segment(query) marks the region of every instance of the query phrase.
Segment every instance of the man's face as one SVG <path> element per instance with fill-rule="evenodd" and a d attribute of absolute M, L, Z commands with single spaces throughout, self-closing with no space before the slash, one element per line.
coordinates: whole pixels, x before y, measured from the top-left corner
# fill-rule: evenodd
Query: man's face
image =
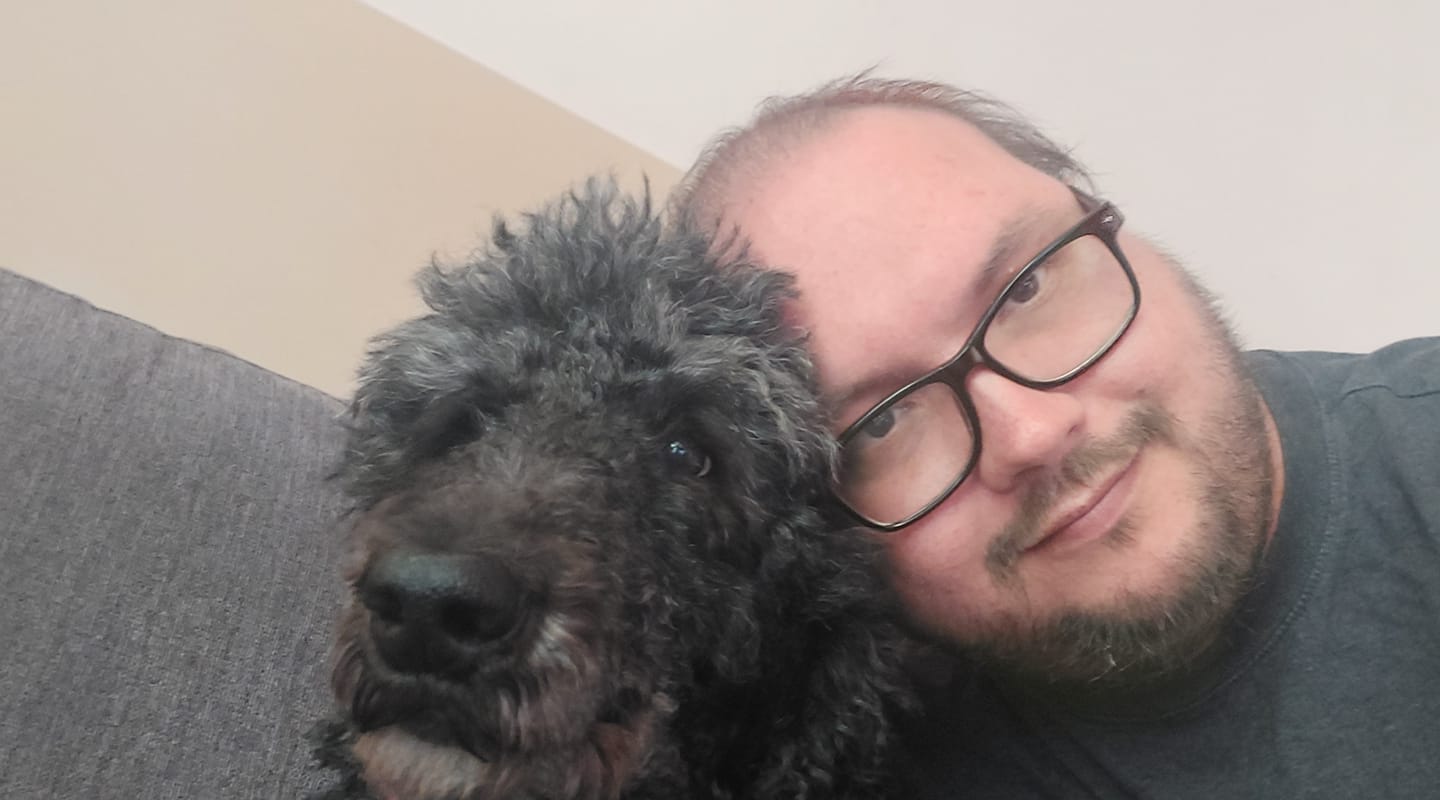
<path fill-rule="evenodd" d="M 1219 322 L 1171 264 L 1147 243 L 1122 232 L 1120 242 L 1140 282 L 1143 301 L 1129 332 L 1103 360 L 1069 384 L 1049 390 L 1028 389 L 980 367 L 964 383 L 979 415 L 981 454 L 973 472 L 945 502 L 918 522 L 887 537 L 896 587 L 918 627 L 1028 671 L 1081 680 L 1138 675 L 1182 663 L 1208 642 L 1238 594 L 1271 522 L 1273 431 L 1258 395 L 1237 369 L 1235 348 Z M 935 112 L 881 107 L 846 112 L 724 205 L 723 222 L 739 227 L 757 260 L 795 273 L 801 292 L 795 317 L 808 332 L 838 431 L 897 388 L 954 356 L 1007 278 L 1083 215 L 1065 185 L 1016 160 L 969 125 Z M 980 280 L 983 266 L 1003 249 L 1007 271 L 996 281 Z"/>

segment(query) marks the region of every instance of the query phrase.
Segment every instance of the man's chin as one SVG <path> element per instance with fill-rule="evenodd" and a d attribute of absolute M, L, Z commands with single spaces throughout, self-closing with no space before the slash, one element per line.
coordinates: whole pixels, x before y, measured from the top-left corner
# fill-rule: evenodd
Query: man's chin
<path fill-rule="evenodd" d="M 1032 630 L 1027 636 L 973 643 L 965 650 L 1000 673 L 1027 682 L 1056 686 L 1071 685 L 1097 689 L 1138 687 L 1168 679 L 1206 660 L 1205 655 L 1216 648 L 1228 617 L 1227 610 L 1215 609 L 1213 614 L 1187 619 L 1183 625 L 1176 625 L 1172 616 L 1130 618 L 1073 612 Z"/>
<path fill-rule="evenodd" d="M 957 648 L 1000 673 L 1030 682 L 1052 685 L 1082 685 L 1090 690 L 1139 687 L 1168 680 L 1205 663 L 1221 643 L 1228 623 L 1248 586 L 1258 561 L 1247 548 L 1237 548 L 1228 554 L 1211 552 L 1211 560 L 1173 582 L 1181 588 L 1142 595 L 1123 591 L 1117 603 L 1111 590 L 1111 602 L 1087 607 L 1078 601 L 1048 619 L 1013 622 L 1005 627 L 949 637 Z"/>

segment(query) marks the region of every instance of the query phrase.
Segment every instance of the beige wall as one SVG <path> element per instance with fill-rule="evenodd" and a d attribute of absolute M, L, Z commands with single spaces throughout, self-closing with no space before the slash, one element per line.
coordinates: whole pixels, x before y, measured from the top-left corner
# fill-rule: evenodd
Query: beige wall
<path fill-rule="evenodd" d="M 0 28 L 0 266 L 34 277 L 179 336 L 203 341 L 332 393 L 345 394 L 367 335 L 419 309 L 408 278 L 435 251 L 453 255 L 476 245 L 494 211 L 523 211 L 594 172 L 613 171 L 632 187 L 644 171 L 661 193 L 679 176 L 670 166 L 366 7 L 344 0 L 128 0 L 60 0 L 9 5 Z"/>

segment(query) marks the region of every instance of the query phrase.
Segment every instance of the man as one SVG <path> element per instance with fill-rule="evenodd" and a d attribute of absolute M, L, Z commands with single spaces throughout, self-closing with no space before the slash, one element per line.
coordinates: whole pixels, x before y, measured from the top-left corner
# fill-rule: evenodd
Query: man
<path fill-rule="evenodd" d="M 1094 192 L 1083 168 L 1026 122 L 985 98 L 936 84 L 856 78 L 766 106 L 752 124 L 719 140 L 692 169 L 673 200 L 675 212 L 743 243 L 753 259 L 794 273 L 800 293 L 793 318 L 809 334 L 844 452 L 836 492 L 860 524 L 887 542 L 895 587 L 916 630 L 951 653 L 945 672 L 926 672 L 923 714 L 907 723 L 907 773 L 914 797 L 1412 797 L 1440 789 L 1440 338 L 1402 342 L 1369 355 L 1242 353 L 1208 296 L 1173 259 L 1124 228 L 1122 213 Z"/>

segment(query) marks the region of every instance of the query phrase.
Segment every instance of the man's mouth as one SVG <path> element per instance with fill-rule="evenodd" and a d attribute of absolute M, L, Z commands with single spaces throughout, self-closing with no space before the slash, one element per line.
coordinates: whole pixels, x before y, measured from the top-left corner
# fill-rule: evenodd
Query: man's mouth
<path fill-rule="evenodd" d="M 1128 506 L 1128 499 L 1136 477 L 1140 455 L 1138 451 L 1130 459 L 1098 482 L 1071 494 L 1055 505 L 1055 509 L 1038 528 L 1040 534 L 1023 548 L 1025 553 L 1056 552 L 1100 538 L 1114 528 Z"/>

